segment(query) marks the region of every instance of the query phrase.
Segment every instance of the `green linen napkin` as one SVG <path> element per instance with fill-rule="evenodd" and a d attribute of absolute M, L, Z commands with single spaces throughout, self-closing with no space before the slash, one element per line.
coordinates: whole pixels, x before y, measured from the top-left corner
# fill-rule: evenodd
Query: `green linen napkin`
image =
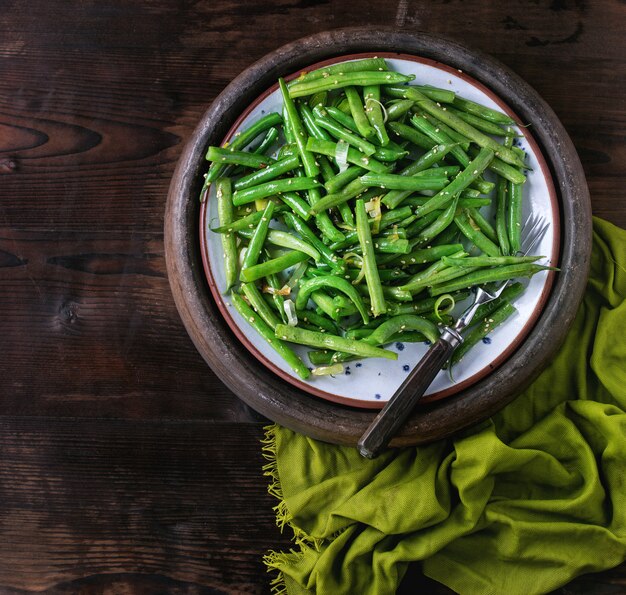
<path fill-rule="evenodd" d="M 388 451 L 375 460 L 365 460 L 353 449 L 319 442 L 275 425 L 268 428 L 264 446 L 271 491 L 280 499 L 276 508 L 279 524 L 292 526 L 296 548 L 289 552 L 271 552 L 264 558 L 269 568 L 279 571 L 274 583 L 275 591 L 295 594 L 394 594 L 410 561 L 422 561 L 424 573 L 460 593 L 525 595 L 553 590 L 580 574 L 611 568 L 626 559 L 626 293 L 626 232 L 596 217 L 590 277 L 584 300 L 562 350 L 534 384 L 501 412 L 458 437 L 424 446 Z"/>

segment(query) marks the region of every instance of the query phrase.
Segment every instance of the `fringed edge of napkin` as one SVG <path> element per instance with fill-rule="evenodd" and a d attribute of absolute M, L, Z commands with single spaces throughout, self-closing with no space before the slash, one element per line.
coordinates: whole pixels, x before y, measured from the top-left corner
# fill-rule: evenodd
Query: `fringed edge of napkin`
<path fill-rule="evenodd" d="M 276 515 L 276 523 L 282 533 L 285 526 L 289 526 L 293 533 L 293 542 L 300 550 L 292 548 L 287 552 L 270 551 L 264 555 L 263 560 L 268 572 L 276 572 L 277 576 L 271 580 L 270 585 L 272 592 L 276 595 L 288 595 L 285 576 L 281 569 L 284 566 L 296 564 L 304 557 L 304 549 L 312 548 L 318 551 L 323 541 L 310 536 L 292 522 L 293 518 L 284 499 L 278 468 L 276 453 L 276 440 L 277 424 L 264 427 L 265 435 L 261 441 L 262 447 L 262 455 L 268 462 L 262 466 L 263 475 L 268 477 L 268 492 L 278 500 L 278 504 L 273 509 Z"/>

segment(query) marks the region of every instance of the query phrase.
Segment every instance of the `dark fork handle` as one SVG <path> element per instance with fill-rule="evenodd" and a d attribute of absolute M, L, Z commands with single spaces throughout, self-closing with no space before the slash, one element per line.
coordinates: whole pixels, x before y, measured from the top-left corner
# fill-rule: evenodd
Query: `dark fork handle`
<path fill-rule="evenodd" d="M 422 397 L 455 348 L 462 340 L 461 336 L 454 330 L 446 328 L 438 340 L 433 344 L 422 359 L 380 412 L 359 440 L 357 446 L 361 455 L 368 458 L 375 458 L 388 444 L 391 439 L 397 432 L 411 413 L 418 400 Z"/>

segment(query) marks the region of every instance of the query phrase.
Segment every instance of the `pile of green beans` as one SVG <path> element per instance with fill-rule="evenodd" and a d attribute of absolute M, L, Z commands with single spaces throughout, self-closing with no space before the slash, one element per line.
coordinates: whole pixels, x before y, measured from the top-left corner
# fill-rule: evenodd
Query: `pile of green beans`
<path fill-rule="evenodd" d="M 210 163 L 200 199 L 205 200 L 214 184 L 219 222 L 211 230 L 220 234 L 226 282 L 222 290 L 231 295 L 233 306 L 301 378 L 342 371 L 341 362 L 366 357 L 397 359 L 397 354 L 384 346 L 397 341 L 436 341 L 441 324 L 450 322 L 454 304 L 469 297 L 471 287 L 495 281 L 527 277 L 548 268 L 536 263 L 540 256 L 519 256 L 524 175 L 524 153 L 514 146 L 515 122 L 506 115 L 465 99 L 449 90 L 411 83 L 415 77 L 391 71 L 383 58 L 372 58 L 341 63 L 304 73 L 290 82 L 279 80 L 283 111 L 266 114 L 221 147 L 209 146 L 206 157 Z M 454 363 L 491 330 L 516 312 L 511 302 L 524 288 L 517 282 L 477 317 L 464 345 L 454 356 Z M 308 357 L 314 370 L 297 355 L 290 344 L 309 345 Z M 479 209 L 492 206 L 493 218 Z"/>

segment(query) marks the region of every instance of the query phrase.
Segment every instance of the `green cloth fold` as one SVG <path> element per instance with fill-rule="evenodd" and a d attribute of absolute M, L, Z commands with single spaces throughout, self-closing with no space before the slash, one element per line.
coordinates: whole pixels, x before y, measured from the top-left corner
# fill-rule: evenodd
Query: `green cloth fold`
<path fill-rule="evenodd" d="M 523 595 L 549 592 L 581 574 L 615 567 L 626 558 L 626 231 L 595 217 L 591 271 L 586 293 L 567 339 L 556 358 L 528 390 L 492 418 L 452 439 L 424 446 L 389 451 L 373 461 L 361 458 L 355 449 L 321 443 L 275 425 L 268 428 L 265 446 L 272 491 L 281 500 L 277 508 L 280 525 L 289 524 L 294 531 L 297 549 L 284 553 L 270 552 L 266 557 L 267 566 L 280 572 L 274 586 L 290 594 L 383 595 L 395 593 L 409 562 L 422 561 L 424 573 L 460 593 Z"/>

